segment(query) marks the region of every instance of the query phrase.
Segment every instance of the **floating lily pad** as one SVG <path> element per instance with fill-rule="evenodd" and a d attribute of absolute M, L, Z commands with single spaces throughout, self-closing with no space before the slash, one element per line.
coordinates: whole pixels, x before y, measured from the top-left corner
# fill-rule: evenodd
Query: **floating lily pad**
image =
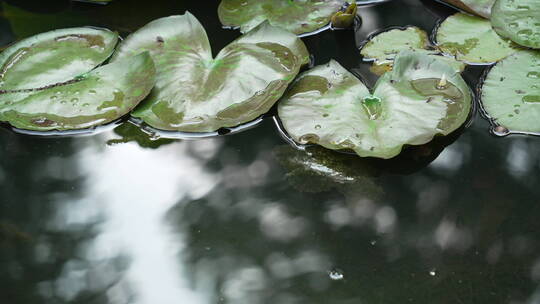
<path fill-rule="evenodd" d="M 476 64 L 489 64 L 503 59 L 516 51 L 517 46 L 510 41 L 502 38 L 493 30 L 491 24 L 488 20 L 478 17 L 468 15 L 461 13 L 457 13 L 447 18 L 441 25 L 438 30 L 436 35 L 438 46 L 443 52 L 455 56 L 458 60 Z"/>
<path fill-rule="evenodd" d="M 17 90 L 39 88 L 53 84 L 67 81 L 91 70 L 111 56 L 118 40 L 118 34 L 107 30 L 90 28 L 70 28 L 43 33 L 20 41 L 4 50 L 0 55 L 0 90 Z"/>
<path fill-rule="evenodd" d="M 471 91 L 458 72 L 448 65 L 429 56 L 409 51 L 403 51 L 396 57 L 394 69 L 380 78 L 372 94 L 364 84 L 333 60 L 326 65 L 317 67 L 299 76 L 278 106 L 279 116 L 286 131 L 299 144 L 318 144 L 330 149 L 338 150 L 345 149 L 352 150 L 363 157 L 391 158 L 399 154 L 404 145 L 418 145 L 427 143 L 437 134 L 447 135 L 457 129 L 465 122 L 471 107 Z"/>
<path fill-rule="evenodd" d="M 404 50 L 409 50 L 433 56 L 433 58 L 444 61 L 455 68 L 455 70 L 460 72 L 464 70 L 465 64 L 459 62 L 452 58 L 438 55 L 439 51 L 432 49 L 426 32 L 419 28 L 414 26 L 403 28 L 398 28 L 383 32 L 372 37 L 361 49 L 361 54 L 366 60 L 375 62 L 371 70 L 377 75 L 381 75 L 391 70 L 395 58 L 398 53 Z"/>
<path fill-rule="evenodd" d="M 155 81 L 155 70 L 153 62 L 149 54 L 146 53 L 103 66 L 89 73 L 82 78 L 63 84 L 33 91 L 0 94 L 0 121 L 7 122 L 17 128 L 38 131 L 65 130 L 86 129 L 111 122 L 130 112 L 151 90 Z"/>
<path fill-rule="evenodd" d="M 162 130 L 192 132 L 210 132 L 225 127 L 233 127 L 252 120 L 267 112 L 281 96 L 290 82 L 294 79 L 302 65 L 308 62 L 308 53 L 304 44 L 298 37 L 291 33 L 264 23 L 228 45 L 214 59 L 204 29 L 197 19 L 189 13 L 184 15 L 164 18 L 152 22 L 130 36 L 121 44 L 113 59 L 128 57 L 147 50 L 151 53 L 158 71 L 157 83 L 151 95 L 133 114 L 152 127 Z"/>
<path fill-rule="evenodd" d="M 470 13 L 489 19 L 491 15 L 491 10 L 495 0 L 443 0 L 443 1 L 463 10 Z"/>
<path fill-rule="evenodd" d="M 536 0 L 497 0 L 493 7 L 491 21 L 494 29 L 502 36 L 510 39 L 520 45 L 532 48 L 540 49 L 540 1 Z"/>
<path fill-rule="evenodd" d="M 488 74 L 484 82 L 482 89 L 482 104 L 484 109 L 496 126 L 496 134 L 501 135 L 505 135 L 510 132 L 521 133 L 535 133 L 540 134 L 540 52 L 536 51 L 520 51 L 508 57 L 493 67 Z"/>
<path fill-rule="evenodd" d="M 224 26 L 233 27 L 240 27 L 241 32 L 245 33 L 267 20 L 271 25 L 280 27 L 296 34 L 301 34 L 315 31 L 329 24 L 332 18 L 343 6 L 347 2 L 344 0 L 306 0 L 300 1 L 296 0 L 222 0 L 219 6 L 218 11 L 219 18 Z"/>

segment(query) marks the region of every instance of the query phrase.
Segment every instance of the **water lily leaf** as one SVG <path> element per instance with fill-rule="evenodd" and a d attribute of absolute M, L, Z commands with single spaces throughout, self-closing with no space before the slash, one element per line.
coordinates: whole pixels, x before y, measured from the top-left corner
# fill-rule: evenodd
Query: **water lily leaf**
<path fill-rule="evenodd" d="M 520 45 L 532 48 L 540 49 L 540 1 L 536 0 L 497 0 L 493 6 L 491 22 L 496 32 L 502 36 L 510 39 Z"/>
<path fill-rule="evenodd" d="M 134 55 L 141 51 L 149 50 L 154 59 L 158 71 L 157 84 L 149 98 L 132 115 L 143 119 L 148 125 L 161 130 L 193 132 L 210 132 L 225 127 L 233 127 L 252 120 L 267 112 L 280 97 L 299 71 L 302 65 L 308 62 L 308 53 L 304 44 L 298 37 L 291 33 L 264 23 L 228 45 L 214 59 L 204 28 L 193 15 L 187 13 L 181 16 L 174 16 L 153 21 L 130 36 L 121 44 L 113 60 Z"/>
<path fill-rule="evenodd" d="M 117 119 L 130 112 L 151 90 L 155 81 L 155 70 L 153 62 L 149 54 L 145 53 L 100 67 L 89 73 L 82 79 L 75 80 L 67 83 L 39 90 L 0 94 L 0 121 L 7 122 L 17 128 L 38 131 L 65 130 L 85 129 L 108 123 Z"/>
<path fill-rule="evenodd" d="M 461 9 L 467 12 L 489 19 L 491 15 L 491 10 L 495 0 L 443 0 L 443 1 Z"/>
<path fill-rule="evenodd" d="M 510 41 L 502 38 L 493 30 L 489 21 L 478 17 L 468 15 L 461 13 L 457 13 L 447 18 L 438 29 L 436 37 L 438 46 L 443 52 L 454 56 L 459 60 L 470 63 L 479 64 L 491 63 L 496 62 L 517 51 L 517 46 Z"/>
<path fill-rule="evenodd" d="M 393 65 L 394 59 L 398 53 L 404 50 L 408 50 L 417 52 L 432 56 L 436 59 L 441 60 L 450 65 L 457 71 L 460 72 L 464 70 L 465 64 L 457 61 L 453 58 L 437 55 L 440 53 L 436 50 L 433 50 L 429 42 L 428 36 L 426 32 L 419 28 L 414 26 L 410 26 L 405 28 L 398 28 L 383 32 L 372 37 L 361 49 L 361 54 L 366 60 L 375 62 L 370 70 L 379 76 L 391 70 Z"/>
<path fill-rule="evenodd" d="M 429 56 L 409 51 L 402 51 L 395 59 L 394 69 L 380 78 L 376 85 L 372 95 L 364 84 L 333 60 L 326 65 L 319 66 L 299 76 L 278 106 L 278 112 L 284 128 L 298 144 L 317 144 L 333 150 L 348 149 L 363 157 L 391 158 L 399 154 L 404 145 L 418 145 L 427 143 L 437 134 L 447 135 L 455 130 L 465 122 L 471 107 L 471 91 L 458 72 L 448 65 Z"/>
<path fill-rule="evenodd" d="M 296 34 L 301 34 L 315 31 L 329 24 L 332 18 L 343 6 L 347 2 L 344 0 L 305 0 L 301 1 L 287 0 L 222 0 L 219 6 L 218 11 L 219 19 L 224 26 L 233 27 L 240 27 L 241 32 L 245 33 L 249 31 L 266 20 L 268 20 L 271 25 L 280 27 Z"/>
<path fill-rule="evenodd" d="M 540 133 L 540 52 L 536 51 L 521 51 L 512 55 L 501 61 L 490 70 L 483 84 L 481 97 L 483 108 L 498 128 L 495 130 L 498 135 L 505 135 L 510 132 L 521 133 Z"/>
<path fill-rule="evenodd" d="M 118 38 L 116 33 L 104 29 L 84 28 L 70 28 L 46 32 L 17 42 L 0 53 L 0 90 L 15 90 L 39 88 L 53 84 L 67 81 L 91 70 L 109 58 L 114 51 Z"/>

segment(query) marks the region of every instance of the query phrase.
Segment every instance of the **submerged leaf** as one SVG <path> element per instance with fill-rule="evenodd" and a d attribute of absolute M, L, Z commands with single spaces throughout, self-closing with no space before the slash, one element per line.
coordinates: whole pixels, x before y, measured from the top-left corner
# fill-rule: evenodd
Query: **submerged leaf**
<path fill-rule="evenodd" d="M 489 21 L 478 17 L 471 16 L 461 13 L 457 13 L 447 18 L 441 25 L 438 30 L 436 35 L 438 46 L 443 52 L 454 56 L 459 60 L 470 63 L 481 64 L 496 62 L 517 51 L 517 46 L 510 41 L 503 39 L 493 30 Z"/>
<path fill-rule="evenodd" d="M 283 28 L 296 34 L 300 34 L 315 31 L 329 24 L 332 18 L 346 2 L 345 0 L 306 0 L 302 1 L 288 0 L 222 0 L 219 6 L 218 11 L 219 18 L 224 26 L 233 27 L 239 27 L 243 33 L 247 32 L 254 28 L 266 20 L 268 20 L 271 25 Z"/>
<path fill-rule="evenodd" d="M 148 24 L 127 38 L 121 45 L 113 60 L 131 56 L 143 51 L 149 51 L 155 61 L 158 73 L 156 86 L 147 100 L 132 115 L 141 118 L 152 127 L 163 130 L 193 132 L 210 132 L 225 127 L 233 127 L 252 120 L 267 112 L 280 97 L 297 74 L 301 66 L 307 62 L 308 54 L 303 42 L 293 34 L 264 23 L 228 45 L 214 59 L 204 29 L 197 19 L 189 13 L 183 15 L 159 19 Z"/>
<path fill-rule="evenodd" d="M 437 55 L 439 51 L 431 49 L 427 33 L 418 27 L 410 26 L 402 29 L 398 28 L 383 32 L 371 38 L 361 49 L 361 54 L 366 60 L 375 62 L 371 70 L 377 75 L 381 75 L 391 70 L 395 58 L 398 53 L 404 50 L 409 50 L 429 55 L 436 59 L 441 60 L 454 67 L 456 71 L 463 71 L 465 67 L 464 63 L 459 62 L 452 58 Z"/>
<path fill-rule="evenodd" d="M 489 19 L 491 14 L 491 10 L 495 0 L 442 0 L 448 3 L 465 11 Z"/>
<path fill-rule="evenodd" d="M 502 36 L 510 39 L 520 45 L 532 48 L 540 49 L 540 1 L 536 0 L 497 0 L 493 7 L 491 21 L 494 29 Z"/>
<path fill-rule="evenodd" d="M 471 91 L 458 72 L 448 65 L 429 56 L 409 51 L 403 51 L 396 58 L 394 69 L 379 79 L 372 95 L 364 84 L 333 60 L 326 65 L 316 67 L 300 76 L 278 106 L 279 116 L 285 129 L 294 140 L 301 144 L 314 143 L 333 150 L 347 149 L 352 150 L 363 157 L 391 158 L 399 154 L 404 145 L 418 145 L 427 143 L 437 134 L 447 135 L 457 129 L 465 122 L 471 107 Z"/>
<path fill-rule="evenodd" d="M 376 197 L 382 194 L 382 189 L 375 183 L 373 178 L 377 171 L 371 164 L 353 155 L 338 153 L 317 146 L 311 147 L 303 151 L 297 150 L 289 145 L 274 147 L 273 154 L 279 162 L 287 171 L 285 177 L 291 183 L 293 187 L 302 192 L 317 193 L 335 189 L 339 191 L 354 189 L 359 192 L 367 194 L 372 197 Z"/>
<path fill-rule="evenodd" d="M 508 132 L 540 133 L 540 52 L 534 51 L 520 51 L 508 57 L 493 67 L 485 79 L 482 89 L 482 104 L 484 109 L 493 121 L 495 125 L 500 126 L 500 130 L 501 136 Z"/>
<path fill-rule="evenodd" d="M 43 33 L 17 42 L 0 53 L 0 90 L 18 90 L 39 88 L 58 83 L 67 81 L 75 77 L 88 72 L 109 58 L 114 51 L 118 38 L 116 33 L 104 29 L 84 28 L 70 28 Z"/>
<path fill-rule="evenodd" d="M 138 56 L 125 59 L 99 68 L 89 73 L 84 77 L 68 83 L 28 92 L 6 93 L 0 94 L 0 121 L 7 122 L 16 128 L 39 131 L 86 129 L 111 122 L 130 112 L 149 93 L 155 82 L 155 70 L 152 58 L 145 53 Z"/>

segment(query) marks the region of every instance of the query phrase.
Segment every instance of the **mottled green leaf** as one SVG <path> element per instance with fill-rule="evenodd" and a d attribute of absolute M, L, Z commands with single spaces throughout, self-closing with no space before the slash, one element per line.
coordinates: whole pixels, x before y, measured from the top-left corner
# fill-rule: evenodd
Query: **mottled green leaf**
<path fill-rule="evenodd" d="M 70 28 L 43 33 L 17 42 L 0 53 L 0 90 L 15 90 L 39 88 L 69 80 L 74 77 L 88 72 L 109 58 L 114 51 L 118 38 L 116 33 L 104 29 L 84 28 Z"/>
<path fill-rule="evenodd" d="M 271 25 L 280 27 L 296 34 L 300 34 L 315 31 L 329 24 L 333 15 L 337 13 L 346 2 L 345 0 L 270 0 L 222 0 L 218 9 L 218 14 L 221 21 L 224 26 L 237 27 L 244 33 L 249 31 L 266 20 L 268 20 Z"/>
<path fill-rule="evenodd" d="M 395 57 L 400 51 L 407 50 L 413 51 L 433 56 L 433 58 L 444 61 L 448 64 L 452 66 L 458 71 L 463 71 L 466 65 L 450 57 L 438 56 L 438 51 L 431 48 L 427 33 L 418 27 L 411 26 L 404 28 L 399 28 L 386 31 L 372 37 L 361 49 L 361 54 L 366 60 L 375 62 L 371 70 L 377 75 L 381 75 L 391 70 Z"/>
<path fill-rule="evenodd" d="M 482 101 L 483 107 L 488 115 L 499 128 L 497 130 L 502 136 L 509 132 L 517 132 L 540 133 L 540 52 L 536 51 L 520 51 L 508 57 L 500 62 L 491 69 L 484 82 L 482 89 Z"/>
<path fill-rule="evenodd" d="M 232 127 L 250 121 L 267 112 L 280 97 L 297 74 L 301 66 L 308 62 L 308 53 L 302 41 L 292 33 L 273 27 L 266 23 L 262 24 L 227 46 L 214 58 L 204 29 L 195 17 L 188 13 L 184 15 L 168 17 L 151 22 L 127 38 L 121 45 L 113 60 L 131 56 L 147 49 L 155 60 L 158 73 L 156 86 L 148 99 L 132 115 L 141 118 L 152 127 L 163 130 L 194 132 L 211 132 L 223 127 Z"/>
<path fill-rule="evenodd" d="M 517 46 L 512 42 L 502 38 L 493 30 L 489 21 L 478 17 L 468 15 L 461 13 L 457 13 L 447 18 L 441 25 L 438 30 L 436 35 L 438 46 L 443 52 L 456 57 L 459 60 L 476 64 L 492 63 L 500 60 L 517 51 Z"/>
<path fill-rule="evenodd" d="M 318 144 L 330 149 L 349 149 L 364 157 L 391 158 L 399 154 L 404 145 L 418 145 L 427 143 L 437 134 L 448 135 L 464 123 L 470 111 L 471 103 L 471 91 L 459 74 L 450 66 L 427 55 L 409 51 L 403 51 L 396 58 L 394 69 L 379 79 L 372 94 L 364 84 L 333 60 L 326 65 L 319 66 L 299 76 L 278 106 L 279 116 L 286 131 L 299 144 Z"/>
<path fill-rule="evenodd" d="M 510 39 L 520 45 L 532 48 L 540 49 L 540 1 L 536 0 L 497 0 L 493 7 L 491 21 L 494 29 L 502 36 Z"/>
<path fill-rule="evenodd" d="M 448 3 L 465 11 L 489 19 L 491 14 L 491 10 L 495 0 L 442 0 Z"/>
<path fill-rule="evenodd" d="M 155 70 L 153 62 L 150 55 L 146 53 L 103 66 L 89 73 L 82 78 L 66 83 L 44 89 L 14 93 L 0 93 L 0 121 L 7 122 L 13 126 L 22 129 L 40 131 L 84 129 L 112 122 L 130 112 L 149 93 L 155 82 Z"/>

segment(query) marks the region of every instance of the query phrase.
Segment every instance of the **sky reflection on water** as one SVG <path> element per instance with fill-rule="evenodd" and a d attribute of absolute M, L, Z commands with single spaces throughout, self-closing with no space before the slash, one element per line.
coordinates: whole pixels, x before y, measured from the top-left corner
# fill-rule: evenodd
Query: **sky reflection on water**
<path fill-rule="evenodd" d="M 377 161 L 315 149 L 296 151 L 280 138 L 271 120 L 266 120 L 261 126 L 234 136 L 194 141 L 152 141 L 145 135 L 125 126 L 95 136 L 67 138 L 35 138 L 0 129 L 0 275 L 0 303 L 20 304 L 77 303 L 195 304 L 220 303 L 333 303 L 540 303 L 539 191 L 540 143 L 537 138 L 523 137 L 495 138 L 488 135 L 488 123 L 477 117 L 473 126 L 463 134 L 405 151 L 396 161 Z M 353 36 L 352 32 L 323 33 L 320 37 L 305 38 L 318 64 L 334 57 L 372 81 L 367 65 L 360 63 L 355 45 L 369 33 L 384 26 L 414 24 L 429 30 L 448 9 L 425 1 L 394 2 L 361 10 L 365 26 Z M 147 15 L 135 19 L 140 3 L 127 1 L 133 14 L 110 21 L 125 4 L 113 4 L 97 19 L 96 8 L 72 6 L 65 11 L 83 15 L 101 25 L 115 25 L 128 32 L 157 16 L 189 9 L 201 18 L 211 33 L 222 33 L 219 23 L 208 12 L 208 3 L 155 5 Z M 15 38 L 9 17 L 0 17 L 0 42 Z M 230 41 L 237 33 L 227 31 L 211 40 L 215 50 Z M 477 77 L 468 73 L 469 82 Z"/>

